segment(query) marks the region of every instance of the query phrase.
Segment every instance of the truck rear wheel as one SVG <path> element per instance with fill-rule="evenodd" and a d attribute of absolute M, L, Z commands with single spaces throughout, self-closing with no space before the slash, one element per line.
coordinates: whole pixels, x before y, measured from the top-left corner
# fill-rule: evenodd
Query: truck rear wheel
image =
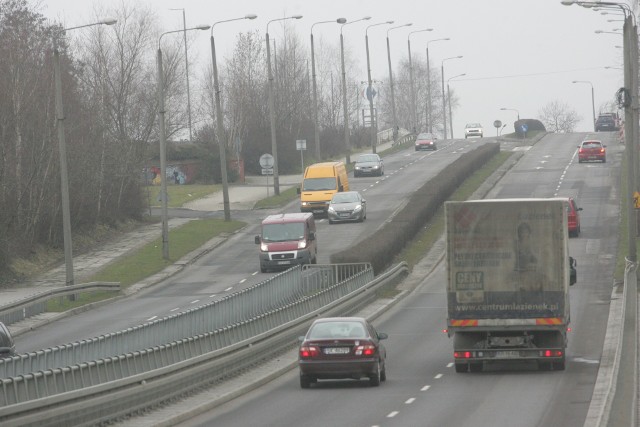
<path fill-rule="evenodd" d="M 468 364 L 464 363 L 455 363 L 455 371 L 458 373 L 464 373 L 468 372 Z"/>
<path fill-rule="evenodd" d="M 475 363 L 471 363 L 469 364 L 469 368 L 470 372 L 478 372 L 482 371 L 483 365 L 483 363 L 482 362 L 479 362 Z"/>

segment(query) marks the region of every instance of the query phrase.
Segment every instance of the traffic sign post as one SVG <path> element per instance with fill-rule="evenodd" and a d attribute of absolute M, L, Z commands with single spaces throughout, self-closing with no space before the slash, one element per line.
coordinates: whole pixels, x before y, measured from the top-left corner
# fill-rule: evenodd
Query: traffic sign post
<path fill-rule="evenodd" d="M 296 140 L 296 149 L 300 151 L 301 153 L 301 170 L 304 175 L 304 170 L 303 151 L 307 150 L 306 149 L 306 140 Z"/>
<path fill-rule="evenodd" d="M 274 168 L 273 170 L 274 162 L 274 157 L 270 154 L 267 153 L 262 155 L 259 160 L 260 165 L 262 169 L 262 174 L 267 176 L 267 197 L 269 197 L 269 176 L 274 174 Z"/>
<path fill-rule="evenodd" d="M 502 125 L 502 122 L 499 120 L 495 120 L 493 123 L 493 124 L 496 129 L 496 135 L 498 138 L 499 134 L 499 129 Z"/>

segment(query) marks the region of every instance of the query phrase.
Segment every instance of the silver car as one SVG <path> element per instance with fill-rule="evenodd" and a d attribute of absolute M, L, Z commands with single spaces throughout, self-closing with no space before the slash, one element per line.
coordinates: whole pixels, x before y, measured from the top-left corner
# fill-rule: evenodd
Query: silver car
<path fill-rule="evenodd" d="M 383 161 L 378 154 L 373 153 L 369 154 L 363 154 L 358 157 L 355 162 L 354 167 L 354 177 L 357 177 L 365 175 L 378 176 L 382 176 L 384 173 L 384 166 Z"/>
<path fill-rule="evenodd" d="M 330 201 L 327 214 L 328 214 L 329 223 L 333 224 L 337 222 L 363 222 L 366 218 L 366 201 L 358 191 L 348 191 L 335 193 Z"/>

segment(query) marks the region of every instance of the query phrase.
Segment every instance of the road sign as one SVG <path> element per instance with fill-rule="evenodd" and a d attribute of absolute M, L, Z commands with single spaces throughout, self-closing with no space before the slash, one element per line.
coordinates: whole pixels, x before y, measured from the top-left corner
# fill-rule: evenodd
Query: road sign
<path fill-rule="evenodd" d="M 296 140 L 296 148 L 298 151 L 305 150 L 306 150 L 306 140 Z"/>
<path fill-rule="evenodd" d="M 262 175 L 273 175 L 274 173 L 274 172 L 273 168 L 262 168 Z"/>
<path fill-rule="evenodd" d="M 502 126 L 502 122 L 499 120 L 495 120 L 493 123 L 494 127 L 499 128 Z"/>
<path fill-rule="evenodd" d="M 528 131 L 528 125 L 526 124 L 522 124 L 520 127 L 522 132 L 525 133 Z"/>
<path fill-rule="evenodd" d="M 272 169 L 274 165 L 274 157 L 270 154 L 263 154 L 260 158 L 259 162 L 261 167 L 264 168 L 268 169 Z"/>

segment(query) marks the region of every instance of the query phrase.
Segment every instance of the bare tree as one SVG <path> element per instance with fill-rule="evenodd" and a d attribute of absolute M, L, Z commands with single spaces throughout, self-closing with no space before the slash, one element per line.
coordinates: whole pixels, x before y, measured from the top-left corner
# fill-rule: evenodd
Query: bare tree
<path fill-rule="evenodd" d="M 547 103 L 539 112 L 540 120 L 548 131 L 559 133 L 569 133 L 574 131 L 576 125 L 582 118 L 567 104 L 558 100 Z"/>

